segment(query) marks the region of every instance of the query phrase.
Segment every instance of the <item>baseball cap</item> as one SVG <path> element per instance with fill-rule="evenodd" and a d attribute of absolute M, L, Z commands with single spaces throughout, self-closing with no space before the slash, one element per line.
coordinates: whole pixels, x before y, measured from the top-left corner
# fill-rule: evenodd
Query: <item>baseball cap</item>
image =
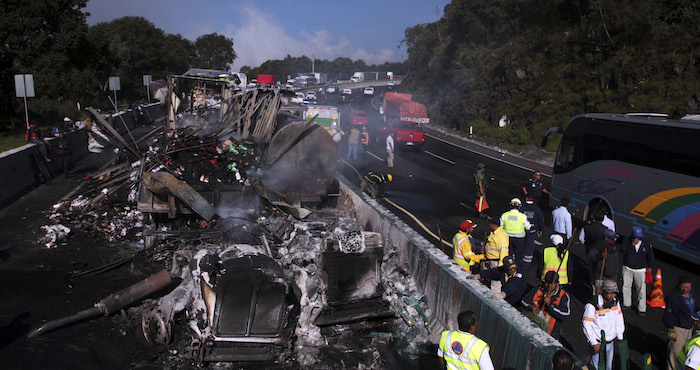
<path fill-rule="evenodd" d="M 549 271 L 545 274 L 544 281 L 546 283 L 552 283 L 557 282 L 557 284 L 559 280 L 559 276 L 557 272 L 553 271 Z"/>
<path fill-rule="evenodd" d="M 616 282 L 611 280 L 604 280 L 602 284 L 602 291 L 606 293 L 618 293 L 618 286 Z"/>
<path fill-rule="evenodd" d="M 638 226 L 634 226 L 632 229 L 632 236 L 636 238 L 640 238 L 644 236 L 642 228 Z"/>
<path fill-rule="evenodd" d="M 466 230 L 471 227 L 475 227 L 477 226 L 476 223 L 475 223 L 470 220 L 465 220 L 460 223 L 460 229 L 462 230 Z"/>
<path fill-rule="evenodd" d="M 556 246 L 560 245 L 564 243 L 563 238 L 561 235 L 556 234 L 552 234 L 550 237 L 550 241 Z"/>
<path fill-rule="evenodd" d="M 612 230 L 608 229 L 606 229 L 603 234 L 603 237 L 606 237 L 612 239 L 612 240 L 616 240 L 617 239 L 617 235 Z"/>

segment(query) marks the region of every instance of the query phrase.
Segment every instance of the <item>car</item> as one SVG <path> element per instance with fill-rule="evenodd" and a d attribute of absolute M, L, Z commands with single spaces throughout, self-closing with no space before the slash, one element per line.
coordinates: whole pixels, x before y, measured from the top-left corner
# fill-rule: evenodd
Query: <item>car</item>
<path fill-rule="evenodd" d="M 352 95 L 352 90 L 350 89 L 343 89 L 342 94 L 351 95 Z"/>
<path fill-rule="evenodd" d="M 357 110 L 353 110 L 351 113 L 350 121 L 351 125 L 364 125 L 364 126 L 368 125 L 368 120 L 366 112 Z"/>
<path fill-rule="evenodd" d="M 395 81 L 391 80 L 388 82 L 388 86 L 395 86 Z"/>
<path fill-rule="evenodd" d="M 374 95 L 374 88 L 372 87 L 366 87 L 364 90 L 364 95 Z"/>
<path fill-rule="evenodd" d="M 327 85 L 326 92 L 329 93 L 335 93 L 337 90 L 335 86 L 331 85 L 329 85 L 328 87 Z"/>
<path fill-rule="evenodd" d="M 315 101 L 317 100 L 317 96 L 316 92 L 312 91 L 310 91 L 306 93 L 306 95 L 305 99 L 307 100 L 311 100 Z"/>
<path fill-rule="evenodd" d="M 302 93 L 298 92 L 295 95 L 295 97 L 291 98 L 290 102 L 293 103 L 299 104 L 303 104 L 305 97 L 306 96 Z"/>

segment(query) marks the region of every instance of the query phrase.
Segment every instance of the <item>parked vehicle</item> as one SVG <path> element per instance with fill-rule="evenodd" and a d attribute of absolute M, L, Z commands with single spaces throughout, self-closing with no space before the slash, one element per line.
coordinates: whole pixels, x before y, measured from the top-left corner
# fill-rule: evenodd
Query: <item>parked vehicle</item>
<path fill-rule="evenodd" d="M 420 151 L 425 141 L 424 132 L 419 128 L 417 126 L 415 122 L 398 120 L 394 120 L 388 125 L 380 128 L 375 135 L 376 141 L 379 144 L 383 143 L 390 132 L 395 132 L 395 144 L 397 147 L 401 146 L 410 147 L 417 151 Z"/>
<path fill-rule="evenodd" d="M 328 87 L 327 85 L 326 92 L 330 94 L 330 93 L 334 93 L 338 90 L 337 89 L 334 85 L 329 85 Z"/>
<path fill-rule="evenodd" d="M 316 92 L 312 91 L 310 91 L 306 93 L 306 95 L 305 99 L 307 100 L 311 100 L 315 101 L 317 100 L 317 96 Z"/>
<path fill-rule="evenodd" d="M 305 99 L 305 94 L 300 92 L 297 92 L 295 97 L 291 98 L 290 102 L 293 103 L 299 104 L 303 104 Z"/>
<path fill-rule="evenodd" d="M 353 82 L 369 81 L 376 80 L 383 80 L 392 79 L 388 76 L 393 76 L 393 73 L 389 72 L 355 72 L 351 78 L 352 83 Z"/>
<path fill-rule="evenodd" d="M 384 117 L 385 121 L 395 120 L 410 121 L 419 124 L 424 124 L 429 123 L 429 118 L 427 115 L 427 110 L 423 104 L 412 101 L 412 94 L 407 94 L 387 92 L 384 99 L 384 103 L 380 112 Z"/>
<path fill-rule="evenodd" d="M 374 88 L 372 87 L 366 87 L 364 90 L 364 95 L 374 95 Z"/>

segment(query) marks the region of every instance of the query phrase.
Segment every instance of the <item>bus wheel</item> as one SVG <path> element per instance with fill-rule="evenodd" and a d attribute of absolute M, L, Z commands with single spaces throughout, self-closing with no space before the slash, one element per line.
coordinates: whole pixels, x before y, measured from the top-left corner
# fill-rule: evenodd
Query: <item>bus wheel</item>
<path fill-rule="evenodd" d="M 601 212 L 609 217 L 612 217 L 611 211 L 610 207 L 605 200 L 598 198 L 593 200 L 589 203 L 587 207 L 585 216 L 585 220 L 591 220 L 597 213 Z"/>

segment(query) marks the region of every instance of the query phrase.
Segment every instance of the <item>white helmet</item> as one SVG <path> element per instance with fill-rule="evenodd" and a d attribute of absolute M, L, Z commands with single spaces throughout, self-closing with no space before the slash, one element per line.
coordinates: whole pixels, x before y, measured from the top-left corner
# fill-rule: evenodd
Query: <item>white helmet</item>
<path fill-rule="evenodd" d="M 522 202 L 517 198 L 513 198 L 510 202 L 510 206 L 513 207 L 518 207 L 518 208 L 522 206 Z"/>

